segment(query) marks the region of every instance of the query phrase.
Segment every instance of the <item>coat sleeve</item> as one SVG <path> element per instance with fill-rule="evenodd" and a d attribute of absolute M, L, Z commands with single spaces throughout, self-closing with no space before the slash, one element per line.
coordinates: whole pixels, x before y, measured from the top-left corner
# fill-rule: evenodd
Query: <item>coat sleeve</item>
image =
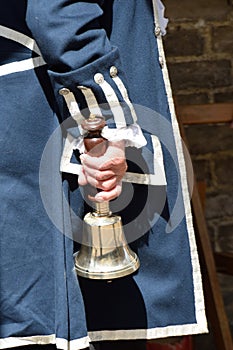
<path fill-rule="evenodd" d="M 106 33 L 101 24 L 102 9 L 103 1 L 45 0 L 28 0 L 26 21 L 39 47 L 42 55 L 48 66 L 48 73 L 51 79 L 59 109 L 64 120 L 71 115 L 79 123 L 81 119 L 79 115 L 88 112 L 104 114 L 109 128 L 116 128 L 123 129 L 136 124 L 136 116 L 128 95 L 127 89 L 126 78 L 122 70 L 118 48 L 111 45 Z"/>

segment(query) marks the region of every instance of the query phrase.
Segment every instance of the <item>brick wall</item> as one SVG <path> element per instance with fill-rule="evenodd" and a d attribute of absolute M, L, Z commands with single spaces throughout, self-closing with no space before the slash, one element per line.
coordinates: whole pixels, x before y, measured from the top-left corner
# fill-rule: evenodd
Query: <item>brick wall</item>
<path fill-rule="evenodd" d="M 164 38 L 164 45 L 174 98 L 176 105 L 185 105 L 223 103 L 233 103 L 233 0 L 188 0 L 184 1 L 162 0 L 166 7 L 165 15 L 169 18 L 167 34 Z M 233 130 L 229 124 L 202 124 L 185 127 L 195 173 L 197 180 L 206 182 L 206 192 L 205 215 L 213 249 L 217 251 L 233 252 Z M 227 313 L 233 331 L 233 301 L 232 297 L 233 283 L 233 276 L 218 275 L 221 283 Z"/>
<path fill-rule="evenodd" d="M 163 0 L 166 7 L 166 15 L 170 20 L 166 37 L 164 39 L 165 46 L 170 75 L 177 104 L 200 104 L 218 102 L 232 102 L 233 91 L 233 5 L 230 0 L 205 0 L 185 1 Z"/>

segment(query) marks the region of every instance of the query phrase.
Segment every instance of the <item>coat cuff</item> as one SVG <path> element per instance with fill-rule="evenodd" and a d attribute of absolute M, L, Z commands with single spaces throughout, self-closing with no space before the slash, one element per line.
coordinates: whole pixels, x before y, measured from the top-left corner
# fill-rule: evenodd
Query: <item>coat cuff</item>
<path fill-rule="evenodd" d="M 121 64 L 117 48 L 113 48 L 111 52 L 104 56 L 104 58 L 100 58 L 93 63 L 84 67 L 71 72 L 59 73 L 53 71 L 49 71 L 50 78 L 55 89 L 55 93 L 62 120 L 66 119 L 71 116 L 77 123 L 80 126 L 83 119 L 91 113 L 97 115 L 101 115 L 105 117 L 106 123 L 110 128 L 123 128 L 136 123 L 137 119 L 134 109 L 127 92 L 126 80 L 121 69 Z"/>

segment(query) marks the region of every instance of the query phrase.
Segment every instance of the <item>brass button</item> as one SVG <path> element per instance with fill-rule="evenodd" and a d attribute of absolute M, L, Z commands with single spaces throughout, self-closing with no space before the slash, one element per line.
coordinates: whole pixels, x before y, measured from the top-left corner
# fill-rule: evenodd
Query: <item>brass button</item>
<path fill-rule="evenodd" d="M 162 69 L 164 66 L 164 60 L 162 56 L 160 54 L 159 58 L 159 62 Z"/>
<path fill-rule="evenodd" d="M 71 91 L 67 88 L 63 88 L 59 90 L 59 94 L 64 96 L 65 95 L 69 94 L 70 92 Z"/>
<path fill-rule="evenodd" d="M 102 84 L 104 81 L 104 76 L 100 73 L 96 73 L 94 76 L 94 81 L 98 84 Z"/>
<path fill-rule="evenodd" d="M 112 77 L 116 77 L 118 72 L 117 68 L 114 66 L 113 65 L 110 69 L 110 76 Z"/>
<path fill-rule="evenodd" d="M 158 37 L 161 33 L 161 28 L 158 26 L 155 27 L 155 31 L 154 31 L 156 36 Z"/>

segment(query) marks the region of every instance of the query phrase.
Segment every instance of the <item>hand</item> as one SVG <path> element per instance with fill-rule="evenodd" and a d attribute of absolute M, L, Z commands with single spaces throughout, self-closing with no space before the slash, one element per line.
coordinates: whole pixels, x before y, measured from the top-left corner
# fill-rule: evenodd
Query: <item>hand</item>
<path fill-rule="evenodd" d="M 121 192 L 122 188 L 121 181 L 127 169 L 127 165 L 125 157 L 125 150 L 124 141 L 119 141 L 115 142 L 108 142 L 108 146 L 104 154 L 99 157 L 95 157 L 91 156 L 86 153 L 80 156 L 82 164 L 82 170 L 79 176 L 78 184 L 84 187 L 87 183 L 103 191 L 98 192 L 94 198 L 92 197 L 91 199 L 99 202 L 102 201 L 109 201 L 119 196 Z"/>

